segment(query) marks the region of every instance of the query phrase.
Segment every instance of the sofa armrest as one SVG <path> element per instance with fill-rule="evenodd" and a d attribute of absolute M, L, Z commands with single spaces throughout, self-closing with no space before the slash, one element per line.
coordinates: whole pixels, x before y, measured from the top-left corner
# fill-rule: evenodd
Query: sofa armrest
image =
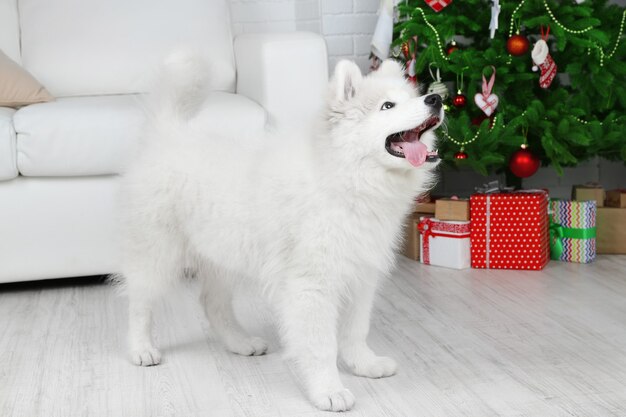
<path fill-rule="evenodd" d="M 320 35 L 306 32 L 294 32 L 290 33 L 262 34 L 244 34 L 237 37 L 234 46 L 237 74 L 236 90 L 238 94 L 244 95 L 260 104 L 267 112 L 271 124 L 282 127 L 299 128 L 310 125 L 320 110 L 324 100 L 328 76 L 327 52 L 325 42 Z"/>

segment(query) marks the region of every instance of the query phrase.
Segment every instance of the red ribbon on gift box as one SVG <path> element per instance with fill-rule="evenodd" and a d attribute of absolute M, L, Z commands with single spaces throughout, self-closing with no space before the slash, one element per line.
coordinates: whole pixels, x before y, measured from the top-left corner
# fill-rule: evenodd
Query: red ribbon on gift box
<path fill-rule="evenodd" d="M 430 218 L 425 218 L 419 221 L 417 228 L 419 232 L 423 237 L 422 242 L 422 260 L 424 264 L 430 264 L 429 247 L 430 249 L 430 237 L 444 237 L 456 239 L 461 239 L 470 237 L 470 226 L 469 222 L 464 224 L 446 222 L 438 221 L 434 221 Z"/>

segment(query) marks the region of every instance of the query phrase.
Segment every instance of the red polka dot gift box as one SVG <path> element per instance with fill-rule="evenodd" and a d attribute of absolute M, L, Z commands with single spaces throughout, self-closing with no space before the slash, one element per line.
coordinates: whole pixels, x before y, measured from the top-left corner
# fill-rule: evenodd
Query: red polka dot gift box
<path fill-rule="evenodd" d="M 549 242 L 548 194 L 544 191 L 479 194 L 472 195 L 470 200 L 471 220 L 470 232 L 471 250 L 471 266 L 474 268 L 542 270 L 550 259 Z"/>

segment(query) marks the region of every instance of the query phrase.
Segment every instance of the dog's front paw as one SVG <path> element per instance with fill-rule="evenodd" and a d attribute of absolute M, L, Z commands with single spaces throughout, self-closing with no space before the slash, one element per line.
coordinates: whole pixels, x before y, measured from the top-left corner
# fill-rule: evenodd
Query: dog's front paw
<path fill-rule="evenodd" d="M 388 377 L 394 375 L 397 370 L 397 363 L 392 358 L 380 356 L 375 356 L 366 358 L 360 358 L 349 364 L 348 366 L 354 375 L 371 378 L 379 378 Z"/>
<path fill-rule="evenodd" d="M 326 411 L 340 412 L 349 410 L 354 406 L 355 400 L 354 396 L 348 389 L 343 388 L 338 390 L 320 393 L 311 395 L 311 400 L 314 405 L 321 410 Z"/>
<path fill-rule="evenodd" d="M 261 338 L 257 337 L 242 337 L 227 341 L 226 345 L 228 349 L 232 352 L 245 356 L 256 356 L 263 355 L 267 352 L 268 346 L 267 342 Z"/>
<path fill-rule="evenodd" d="M 145 347 L 131 350 L 131 359 L 132 363 L 138 366 L 149 366 L 158 365 L 161 361 L 161 354 L 158 349 L 151 346 Z"/>

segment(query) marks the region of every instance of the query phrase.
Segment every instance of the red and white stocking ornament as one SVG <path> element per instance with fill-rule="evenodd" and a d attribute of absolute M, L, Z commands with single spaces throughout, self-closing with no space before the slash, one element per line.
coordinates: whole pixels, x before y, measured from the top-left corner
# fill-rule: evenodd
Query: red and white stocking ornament
<path fill-rule="evenodd" d="M 493 72 L 488 83 L 483 73 L 482 77 L 483 81 L 482 86 L 482 93 L 477 93 L 474 98 L 475 102 L 480 109 L 484 112 L 487 117 L 491 116 L 495 111 L 498 105 L 499 101 L 498 96 L 492 93 L 493 86 L 495 82 L 495 78 L 496 70 L 494 66 L 492 66 Z"/>
<path fill-rule="evenodd" d="M 550 86 L 557 73 L 557 66 L 549 52 L 549 48 L 546 42 L 549 35 L 549 26 L 545 34 L 544 33 L 543 27 L 541 27 L 541 34 L 542 38 L 536 42 L 531 53 L 532 59 L 535 64 L 532 69 L 535 71 L 540 68 L 541 72 L 539 81 L 540 87 L 546 89 Z"/>
<path fill-rule="evenodd" d="M 443 8 L 447 7 L 451 2 L 452 4 L 452 0 L 425 0 L 426 3 L 436 12 L 440 12 Z"/>

